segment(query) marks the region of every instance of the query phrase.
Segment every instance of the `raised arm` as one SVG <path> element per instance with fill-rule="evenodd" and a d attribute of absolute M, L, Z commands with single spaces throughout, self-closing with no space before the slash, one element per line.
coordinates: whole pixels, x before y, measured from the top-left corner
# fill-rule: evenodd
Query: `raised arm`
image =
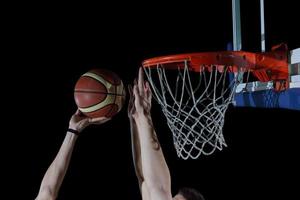
<path fill-rule="evenodd" d="M 93 119 L 84 117 L 78 110 L 72 117 L 69 124 L 69 131 L 67 133 L 58 153 L 46 172 L 42 181 L 39 192 L 37 196 L 36 200 L 52 200 L 56 199 L 58 193 L 63 180 L 69 165 L 74 146 L 78 137 L 78 135 L 84 128 L 90 124 L 100 124 L 105 122 L 109 119 L 103 118 L 99 118 Z"/>
<path fill-rule="evenodd" d="M 128 87 L 128 88 L 130 99 L 129 98 L 128 111 L 128 116 L 130 124 L 131 139 L 132 145 L 132 152 L 133 162 L 135 170 L 136 175 L 138 179 L 140 190 L 141 188 L 141 184 L 142 184 L 144 180 L 142 171 L 141 160 L 141 153 L 139 137 L 137 130 L 136 124 L 134 119 L 133 118 L 132 114 L 134 111 L 134 100 L 131 86 Z"/>
<path fill-rule="evenodd" d="M 131 85 L 130 84 L 128 88 L 130 99 L 129 98 L 128 111 L 128 115 L 130 123 L 131 138 L 132 146 L 132 152 L 133 162 L 135 170 L 136 175 L 138 179 L 138 182 L 140 190 L 142 197 L 143 200 L 149 200 L 149 192 L 145 184 L 143 175 L 142 168 L 141 151 L 139 134 L 138 133 L 136 123 L 133 117 L 133 113 L 135 112 L 134 99 L 133 93 Z"/>
<path fill-rule="evenodd" d="M 143 78 L 143 72 L 140 67 L 138 81 L 134 83 L 133 91 L 134 101 L 134 111 L 132 115 L 135 122 L 138 133 L 140 143 L 141 159 L 141 163 L 144 182 L 149 193 L 149 200 L 172 200 L 171 189 L 171 182 L 170 173 L 167 165 L 160 145 L 158 140 L 154 129 L 150 112 L 151 106 L 151 91 L 148 82 L 145 82 Z"/>

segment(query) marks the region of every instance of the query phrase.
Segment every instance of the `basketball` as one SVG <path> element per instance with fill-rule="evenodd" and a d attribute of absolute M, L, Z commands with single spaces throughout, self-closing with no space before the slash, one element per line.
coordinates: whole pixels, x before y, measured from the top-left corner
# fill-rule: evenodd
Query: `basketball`
<path fill-rule="evenodd" d="M 91 118 L 104 117 L 110 118 L 117 114 L 121 109 L 124 104 L 125 100 L 125 89 L 122 81 L 117 74 L 111 71 L 102 69 L 94 69 L 87 72 L 80 77 L 75 86 L 74 95 L 75 101 L 78 108 L 82 113 Z"/>

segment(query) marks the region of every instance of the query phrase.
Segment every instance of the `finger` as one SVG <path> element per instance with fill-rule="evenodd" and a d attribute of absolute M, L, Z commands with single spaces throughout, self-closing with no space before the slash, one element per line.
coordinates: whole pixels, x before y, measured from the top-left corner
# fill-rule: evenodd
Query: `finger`
<path fill-rule="evenodd" d="M 132 87 L 132 85 L 129 85 L 129 89 L 130 97 L 129 102 L 134 102 L 135 96 L 133 87 L 134 89 L 135 86 Z"/>
<path fill-rule="evenodd" d="M 152 90 L 150 88 L 148 91 L 148 95 L 151 99 L 152 97 Z"/>
<path fill-rule="evenodd" d="M 130 85 L 128 85 L 129 101 L 129 104 L 128 106 L 129 108 L 132 100 L 132 89 Z"/>
<path fill-rule="evenodd" d="M 151 90 L 148 90 L 147 93 L 147 101 L 151 103 L 152 95 L 152 94 Z"/>
<path fill-rule="evenodd" d="M 112 118 L 107 118 L 103 120 L 96 121 L 90 124 L 98 125 L 103 124 L 110 120 Z"/>
<path fill-rule="evenodd" d="M 129 83 L 128 88 L 128 90 L 130 99 L 132 99 L 133 94 L 132 89 L 132 87 Z M 129 101 L 130 101 L 130 100 L 129 99 Z"/>
<path fill-rule="evenodd" d="M 75 113 L 75 115 L 79 115 L 81 112 L 78 108 Z"/>
<path fill-rule="evenodd" d="M 74 114 L 76 115 L 83 118 L 86 118 L 86 115 L 82 114 L 84 113 L 79 110 L 81 109 L 77 109 L 76 113 Z"/>
<path fill-rule="evenodd" d="M 150 86 L 149 82 L 147 81 L 145 81 L 145 90 L 150 90 L 151 89 Z"/>
<path fill-rule="evenodd" d="M 139 101 L 140 99 L 140 95 L 138 90 L 138 86 L 136 85 L 134 85 L 133 89 L 133 93 L 134 95 L 133 96 L 135 100 L 136 98 L 135 102 L 136 100 Z"/>
<path fill-rule="evenodd" d="M 145 81 L 145 89 L 147 97 L 147 100 L 150 101 L 151 101 L 152 95 L 152 93 L 149 82 L 147 81 Z"/>
<path fill-rule="evenodd" d="M 132 87 L 131 85 L 128 85 L 129 97 L 130 95 L 129 99 L 128 108 L 128 112 L 130 112 L 133 106 L 134 102 L 134 98 L 133 94 Z"/>
<path fill-rule="evenodd" d="M 112 119 L 110 118 L 108 118 L 103 120 L 102 119 L 101 124 L 105 123 L 110 120 Z"/>
<path fill-rule="evenodd" d="M 137 96 L 139 91 L 138 92 L 138 87 L 139 86 L 135 85 L 133 87 L 133 95 L 136 96 Z"/>
<path fill-rule="evenodd" d="M 99 125 L 104 123 L 110 120 L 112 118 L 100 118 L 102 119 L 96 118 L 91 118 L 89 121 L 89 125 L 93 124 L 94 125 Z"/>
<path fill-rule="evenodd" d="M 103 117 L 99 117 L 95 118 L 89 118 L 89 122 L 92 123 L 101 122 L 106 120 L 106 121 L 110 119 L 111 118 Z"/>
<path fill-rule="evenodd" d="M 144 88 L 144 79 L 143 68 L 141 67 L 139 68 L 138 81 L 138 88 L 140 93 L 143 92 Z"/>
<path fill-rule="evenodd" d="M 87 127 L 90 123 L 89 122 L 89 118 L 84 118 L 86 119 L 82 119 L 78 124 L 80 128 L 81 126 L 81 130 L 82 130 Z"/>
<path fill-rule="evenodd" d="M 133 95 L 132 97 L 129 101 L 128 110 L 130 114 L 132 112 L 134 107 L 135 98 Z"/>

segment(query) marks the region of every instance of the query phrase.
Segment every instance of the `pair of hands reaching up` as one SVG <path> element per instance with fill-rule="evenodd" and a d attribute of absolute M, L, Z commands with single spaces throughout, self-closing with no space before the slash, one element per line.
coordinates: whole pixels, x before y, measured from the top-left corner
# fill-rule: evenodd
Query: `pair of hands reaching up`
<path fill-rule="evenodd" d="M 138 78 L 134 80 L 133 87 L 130 84 L 128 87 L 129 94 L 128 115 L 129 118 L 135 118 L 141 115 L 143 115 L 150 116 L 152 95 L 150 87 L 149 82 L 145 81 L 144 78 L 143 70 L 141 67 L 139 70 Z"/>

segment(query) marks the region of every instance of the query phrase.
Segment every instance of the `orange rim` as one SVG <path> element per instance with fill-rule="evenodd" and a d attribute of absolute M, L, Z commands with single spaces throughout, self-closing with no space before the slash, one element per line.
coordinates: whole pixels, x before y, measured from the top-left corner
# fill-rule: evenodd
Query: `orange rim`
<path fill-rule="evenodd" d="M 256 53 L 240 51 L 223 51 L 219 52 L 212 52 L 194 53 L 171 55 L 151 58 L 143 61 L 142 65 L 146 68 L 154 68 L 158 66 L 162 67 L 166 69 L 173 69 L 184 68 L 186 63 L 190 71 L 200 72 L 204 69 L 208 69 L 209 70 L 213 67 L 217 67 L 219 71 L 223 71 L 224 67 L 228 67 L 228 72 L 234 72 L 241 71 L 250 70 L 257 76 L 260 81 L 264 81 L 288 79 L 288 60 L 287 51 L 275 51 L 263 53 Z"/>

